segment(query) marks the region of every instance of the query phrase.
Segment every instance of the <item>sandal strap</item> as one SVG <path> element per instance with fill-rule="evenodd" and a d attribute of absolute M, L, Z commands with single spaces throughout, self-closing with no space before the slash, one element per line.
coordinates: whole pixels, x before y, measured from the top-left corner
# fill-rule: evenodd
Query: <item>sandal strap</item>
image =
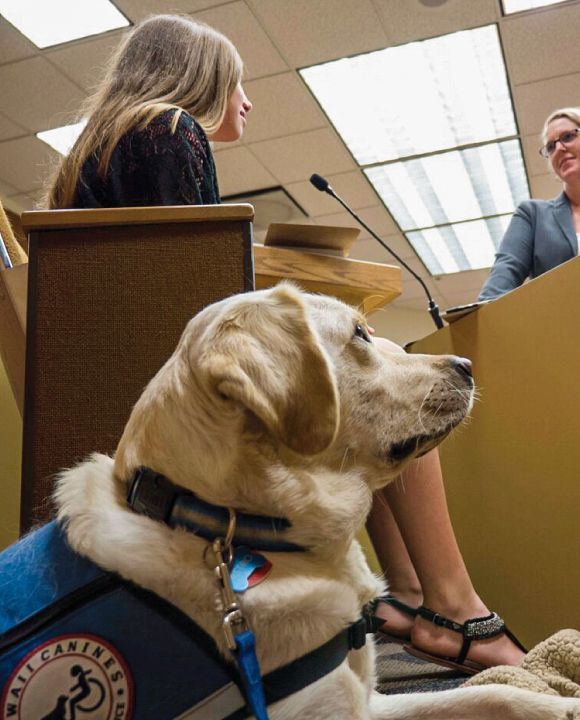
<path fill-rule="evenodd" d="M 486 616 L 473 618 L 469 619 L 462 624 L 449 619 L 423 606 L 417 609 L 418 615 L 438 626 L 457 632 L 463 636 L 463 642 L 461 650 L 455 661 L 461 664 L 466 658 L 472 641 L 488 639 L 504 633 L 506 629 L 504 621 L 497 613 L 493 612 Z"/>
<path fill-rule="evenodd" d="M 500 634 L 505 631 L 505 624 L 503 620 L 497 613 L 493 612 L 486 616 L 469 619 L 462 624 L 449 619 L 421 605 L 417 610 L 418 615 L 438 626 L 447 628 L 461 634 L 466 638 L 473 640 L 478 640 L 487 639 Z"/>
<path fill-rule="evenodd" d="M 395 608 L 411 617 L 416 617 L 418 613 L 418 607 L 413 607 L 393 596 L 387 593 L 374 599 L 372 602 L 373 613 L 380 601 Z"/>

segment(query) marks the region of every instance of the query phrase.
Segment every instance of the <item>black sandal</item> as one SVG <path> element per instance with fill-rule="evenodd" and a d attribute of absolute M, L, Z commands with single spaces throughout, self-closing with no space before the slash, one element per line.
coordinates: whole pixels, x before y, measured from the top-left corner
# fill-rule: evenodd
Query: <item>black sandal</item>
<path fill-rule="evenodd" d="M 528 651 L 506 626 L 502 618 L 494 612 L 487 616 L 469 619 L 465 623 L 461 624 L 451 620 L 421 605 L 414 613 L 438 626 L 457 632 L 463 636 L 463 642 L 460 652 L 456 658 L 434 655 L 418 649 L 411 645 L 405 645 L 404 649 L 410 654 L 423 660 L 459 671 L 468 675 L 474 675 L 489 667 L 466 658 L 468 654 L 472 641 L 489 639 L 504 633 L 523 653 Z"/>
<path fill-rule="evenodd" d="M 411 636 L 399 636 L 393 635 L 383 628 L 388 625 L 388 621 L 376 615 L 376 607 L 380 601 L 395 608 L 405 614 L 413 618 L 417 616 L 418 612 L 418 608 L 410 606 L 397 598 L 387 593 L 387 594 L 378 597 L 371 603 L 370 612 L 371 610 L 374 631 L 380 633 L 381 636 L 388 641 L 403 645 L 409 642 Z"/>

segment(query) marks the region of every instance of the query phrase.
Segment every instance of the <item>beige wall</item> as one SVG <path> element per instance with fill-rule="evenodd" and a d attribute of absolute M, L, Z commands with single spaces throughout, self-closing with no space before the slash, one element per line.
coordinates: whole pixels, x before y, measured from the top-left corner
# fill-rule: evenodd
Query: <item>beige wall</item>
<path fill-rule="evenodd" d="M 435 328 L 431 317 L 427 311 L 427 302 L 425 302 L 425 311 L 414 310 L 387 306 L 369 315 L 369 322 L 375 329 L 377 336 L 385 337 L 403 346 L 408 342 L 414 341 L 422 338 L 433 332 Z"/>
<path fill-rule="evenodd" d="M 2 362 L 0 360 L 0 550 L 17 539 L 19 524 L 20 476 L 22 437 L 22 424 Z"/>

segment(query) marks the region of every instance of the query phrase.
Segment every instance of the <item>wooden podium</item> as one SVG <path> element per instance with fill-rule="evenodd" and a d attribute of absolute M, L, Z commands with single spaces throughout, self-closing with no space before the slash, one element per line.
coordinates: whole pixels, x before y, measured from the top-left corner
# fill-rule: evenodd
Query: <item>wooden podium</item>
<path fill-rule="evenodd" d="M 268 286 L 288 277 L 309 291 L 333 294 L 369 312 L 389 302 L 401 292 L 400 268 L 283 248 L 251 247 L 252 206 L 244 205 L 48 211 L 24 213 L 22 220 L 30 240 L 30 264 L 2 272 L 0 298 L 10 309 L 10 353 L 5 363 L 17 404 L 24 417 L 22 527 L 48 516 L 49 476 L 93 450 L 111 452 L 140 390 L 173 350 L 188 319 L 204 306 L 230 294 Z M 0 522 L 14 527 L 13 518 L 4 518 L 0 508 Z M 0 529 L 0 546 L 15 537 L 3 538 Z M 26 345 L 26 390 L 23 383 Z M 28 308 L 24 296 L 28 279 Z"/>
<path fill-rule="evenodd" d="M 577 375 L 580 364 L 580 258 L 576 258 L 412 345 L 410 352 L 455 354 L 471 358 L 480 397 L 466 426 L 453 433 L 440 449 L 450 509 L 459 543 L 478 592 L 492 608 L 501 614 L 526 645 L 533 645 L 559 629 L 580 626 L 580 382 Z"/>

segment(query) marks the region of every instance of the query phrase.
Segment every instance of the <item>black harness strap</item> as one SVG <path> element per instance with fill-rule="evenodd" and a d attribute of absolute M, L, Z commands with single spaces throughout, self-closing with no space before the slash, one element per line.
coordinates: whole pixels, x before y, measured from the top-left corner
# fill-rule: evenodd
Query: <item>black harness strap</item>
<path fill-rule="evenodd" d="M 283 699 L 303 689 L 336 669 L 344 660 L 350 650 L 359 649 L 365 645 L 368 628 L 368 621 L 366 613 L 361 618 L 320 647 L 280 668 L 269 673 L 262 678 L 266 700 L 268 706 Z M 246 706 L 223 720 L 244 720 L 252 715 Z"/>

